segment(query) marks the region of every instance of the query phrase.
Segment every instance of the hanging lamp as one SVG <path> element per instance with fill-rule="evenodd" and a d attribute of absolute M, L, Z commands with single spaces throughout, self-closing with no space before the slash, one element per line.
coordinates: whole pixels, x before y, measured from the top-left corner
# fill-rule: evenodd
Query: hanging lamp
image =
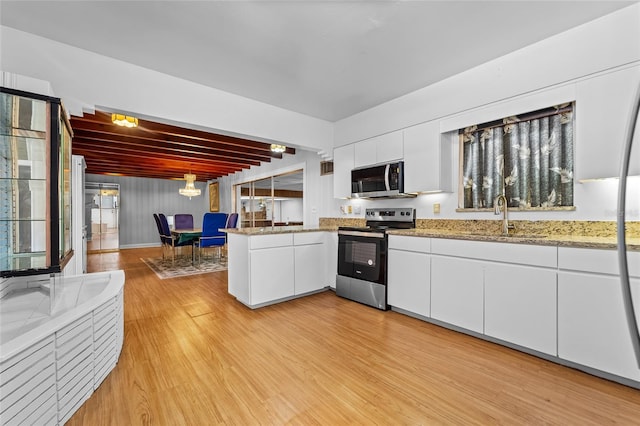
<path fill-rule="evenodd" d="M 180 195 L 186 196 L 190 198 L 194 196 L 198 196 L 201 194 L 201 190 L 195 187 L 194 183 L 196 179 L 196 175 L 189 173 L 184 175 L 184 179 L 186 180 L 186 184 L 184 188 L 180 188 L 179 191 Z"/>

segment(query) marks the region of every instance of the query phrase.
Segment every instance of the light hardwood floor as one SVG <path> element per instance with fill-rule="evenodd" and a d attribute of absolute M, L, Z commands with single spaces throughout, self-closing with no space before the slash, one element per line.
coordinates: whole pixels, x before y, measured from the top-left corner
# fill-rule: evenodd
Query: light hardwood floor
<path fill-rule="evenodd" d="M 389 311 L 384 312 L 339 298 L 332 291 L 252 311 L 227 294 L 227 272 L 223 272 L 161 281 L 139 258 L 160 254 L 160 248 L 127 250 L 89 256 L 90 271 L 125 269 L 125 341 L 119 364 L 67 425 L 199 425 L 222 424 L 254 425 L 261 424 L 424 424 L 546 424 L 571 425 L 640 424 L 640 391 Z"/>

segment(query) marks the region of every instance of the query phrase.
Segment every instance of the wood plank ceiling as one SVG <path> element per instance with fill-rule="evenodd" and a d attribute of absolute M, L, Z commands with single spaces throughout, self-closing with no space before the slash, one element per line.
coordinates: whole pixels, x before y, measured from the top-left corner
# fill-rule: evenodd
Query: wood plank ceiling
<path fill-rule="evenodd" d="M 282 158 L 283 154 L 271 152 L 269 143 L 260 142 L 144 120 L 140 119 L 137 128 L 127 128 L 111 123 L 111 113 L 96 111 L 95 114 L 85 114 L 81 117 L 72 116 L 70 120 L 74 134 L 72 149 L 73 154 L 84 156 L 87 164 L 86 173 L 167 179 L 183 179 L 184 174 L 190 172 L 197 175 L 197 181 L 207 181 L 276 159 Z M 295 149 L 288 147 L 284 153 L 295 154 Z"/>

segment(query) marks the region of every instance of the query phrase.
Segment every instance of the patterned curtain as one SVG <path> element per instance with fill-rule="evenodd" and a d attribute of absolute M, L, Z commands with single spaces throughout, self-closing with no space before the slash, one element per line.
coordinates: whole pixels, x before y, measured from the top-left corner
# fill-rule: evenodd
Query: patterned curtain
<path fill-rule="evenodd" d="M 573 206 L 573 104 L 565 104 L 523 115 L 505 118 L 499 121 L 471 127 L 461 130 L 463 145 L 463 170 L 464 208 L 493 208 L 495 198 L 502 193 L 506 196 L 509 207 L 530 208 L 540 207 Z"/>

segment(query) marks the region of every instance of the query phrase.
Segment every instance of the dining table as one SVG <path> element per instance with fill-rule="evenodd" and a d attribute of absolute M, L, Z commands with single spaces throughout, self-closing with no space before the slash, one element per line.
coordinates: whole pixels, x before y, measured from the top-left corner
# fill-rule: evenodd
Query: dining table
<path fill-rule="evenodd" d="M 196 241 L 201 237 L 202 233 L 202 228 L 186 228 L 184 229 L 172 229 L 171 232 L 172 237 L 175 239 L 177 244 L 181 244 L 187 242 L 192 242 Z M 195 251 L 192 243 L 192 264 L 195 264 Z"/>

